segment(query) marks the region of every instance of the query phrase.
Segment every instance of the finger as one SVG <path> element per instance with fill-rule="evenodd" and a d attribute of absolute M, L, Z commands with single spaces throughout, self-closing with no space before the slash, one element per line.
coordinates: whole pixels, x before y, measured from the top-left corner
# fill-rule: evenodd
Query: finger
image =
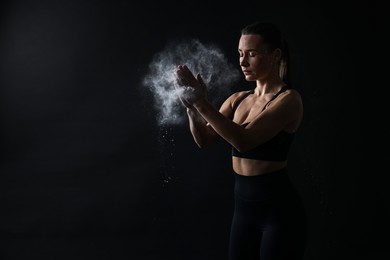
<path fill-rule="evenodd" d="M 177 88 L 179 87 L 177 86 L 184 86 L 183 82 L 182 81 L 179 77 L 176 77 L 176 81 L 175 79 L 176 84 L 173 85 Z"/>
<path fill-rule="evenodd" d="M 199 72 L 196 77 L 197 80 L 200 84 L 205 85 L 205 84 L 202 77 L 201 76 Z"/>
<path fill-rule="evenodd" d="M 176 80 L 177 86 L 175 87 L 180 86 L 184 86 L 185 85 L 182 79 L 178 78 Z"/>
<path fill-rule="evenodd" d="M 179 70 L 178 68 L 175 72 L 175 83 L 176 81 L 177 85 L 182 86 L 186 85 L 186 79 L 182 76 L 180 71 Z"/>
<path fill-rule="evenodd" d="M 191 71 L 188 67 L 187 65 L 182 65 L 178 67 L 177 72 L 177 74 L 181 77 L 179 78 L 184 78 L 188 80 L 189 82 L 196 79 Z"/>
<path fill-rule="evenodd" d="M 198 73 L 196 78 L 198 82 L 201 87 L 201 88 L 203 91 L 207 91 L 208 88 L 203 79 L 201 75 L 199 74 L 201 73 Z"/>
<path fill-rule="evenodd" d="M 184 71 L 187 78 L 195 80 L 195 77 L 191 70 L 186 66 L 185 65 Z"/>
<path fill-rule="evenodd" d="M 173 85 L 175 89 L 176 88 L 177 90 L 181 89 L 186 86 L 185 82 L 183 82 L 183 80 L 179 78 L 176 78 Z"/>

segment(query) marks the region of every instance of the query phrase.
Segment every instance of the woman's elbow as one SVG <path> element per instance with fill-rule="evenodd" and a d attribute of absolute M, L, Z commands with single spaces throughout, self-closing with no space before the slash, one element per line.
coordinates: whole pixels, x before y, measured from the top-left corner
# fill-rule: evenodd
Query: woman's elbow
<path fill-rule="evenodd" d="M 238 146 L 234 146 L 235 149 L 240 153 L 244 153 L 248 151 L 248 149 L 243 149 L 243 148 Z"/>
<path fill-rule="evenodd" d="M 202 149 L 206 147 L 205 143 L 197 141 L 195 142 L 198 147 L 198 148 Z"/>
<path fill-rule="evenodd" d="M 210 146 L 218 140 L 219 139 L 215 137 L 211 137 L 209 138 L 204 139 L 200 140 L 199 141 L 198 139 L 196 143 L 198 147 L 202 149 L 206 148 Z"/>
<path fill-rule="evenodd" d="M 197 146 L 201 149 L 204 149 L 210 146 L 211 144 L 211 142 L 197 142 Z"/>
<path fill-rule="evenodd" d="M 232 146 L 239 152 L 242 153 L 244 153 L 252 149 L 254 147 L 248 143 L 240 142 L 241 143 L 237 143 Z"/>

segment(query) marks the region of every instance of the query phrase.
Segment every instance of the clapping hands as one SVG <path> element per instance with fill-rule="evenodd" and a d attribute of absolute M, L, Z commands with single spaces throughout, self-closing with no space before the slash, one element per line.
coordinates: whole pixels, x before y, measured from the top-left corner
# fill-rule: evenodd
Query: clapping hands
<path fill-rule="evenodd" d="M 175 69 L 176 82 L 175 86 L 178 91 L 180 100 L 185 107 L 190 108 L 199 101 L 207 97 L 207 87 L 204 82 L 199 72 L 195 77 L 189 68 L 185 65 L 180 65 Z"/>

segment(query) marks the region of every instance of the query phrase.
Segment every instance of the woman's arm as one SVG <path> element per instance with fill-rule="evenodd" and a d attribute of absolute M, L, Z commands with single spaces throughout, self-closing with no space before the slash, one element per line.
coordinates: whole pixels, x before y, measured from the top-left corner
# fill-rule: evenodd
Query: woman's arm
<path fill-rule="evenodd" d="M 195 108 L 187 108 L 187 113 L 189 121 L 189 125 L 190 131 L 196 144 L 201 148 L 204 148 L 215 142 L 219 139 L 219 136 L 214 130 L 204 119 L 198 112 Z"/>
<path fill-rule="evenodd" d="M 183 97 L 189 105 L 195 108 L 202 117 L 214 130 L 218 135 L 224 139 L 240 152 L 244 152 L 253 148 L 267 141 L 296 120 L 301 113 L 302 107 L 300 96 L 296 91 L 289 90 L 279 96 L 277 100 L 274 100 L 270 106 L 256 117 L 245 127 L 238 124 L 213 107 L 213 106 L 207 99 L 207 88 L 199 74 L 195 78 L 187 66 L 181 64 L 176 71 L 179 83 L 178 87 L 184 88 Z"/>
<path fill-rule="evenodd" d="M 221 139 L 221 138 L 217 133 L 211 126 L 201 115 L 194 106 L 188 103 L 185 99 L 181 99 L 182 103 L 187 109 L 187 113 L 189 121 L 189 126 L 190 130 L 195 142 L 200 148 L 204 148 L 217 141 Z M 232 98 L 236 96 L 236 94 L 234 94 L 224 101 L 219 110 L 219 111 L 224 117 L 228 118 L 232 117 L 233 112 L 232 111 L 232 101 L 231 103 Z"/>
<path fill-rule="evenodd" d="M 251 122 L 245 127 L 242 126 L 235 123 L 224 116 L 211 105 L 204 97 L 197 100 L 193 104 L 201 116 L 210 124 L 214 131 L 239 151 L 244 152 L 253 148 L 267 141 L 290 124 L 296 119 L 301 110 L 301 103 L 299 94 L 294 91 L 288 91 L 288 93 L 283 94 L 276 100 L 265 110 L 261 113 Z"/>
<path fill-rule="evenodd" d="M 214 131 L 193 106 L 191 103 L 186 100 L 184 96 L 179 96 L 179 98 L 184 107 L 186 107 L 186 110 L 189 122 L 189 128 L 195 142 L 200 148 L 204 148 L 217 141 L 219 138 L 218 134 Z"/>
<path fill-rule="evenodd" d="M 197 75 L 198 79 L 195 78 L 189 70 L 185 71 L 191 76 L 189 77 L 177 77 L 177 81 L 175 86 L 178 90 L 179 98 L 184 107 L 186 107 L 189 124 L 190 131 L 196 144 L 201 148 L 206 147 L 220 139 L 221 139 L 217 133 L 210 125 L 201 115 L 198 111 L 193 105 L 193 101 L 192 98 L 194 97 L 198 98 L 199 96 L 206 97 L 207 95 L 207 88 L 199 74 Z M 230 117 L 232 113 L 230 97 L 222 104 L 219 113 L 224 116 Z M 195 84 L 199 84 L 202 85 L 198 88 L 188 87 Z M 182 66 L 180 65 L 179 68 L 184 67 L 187 69 L 186 65 Z"/>

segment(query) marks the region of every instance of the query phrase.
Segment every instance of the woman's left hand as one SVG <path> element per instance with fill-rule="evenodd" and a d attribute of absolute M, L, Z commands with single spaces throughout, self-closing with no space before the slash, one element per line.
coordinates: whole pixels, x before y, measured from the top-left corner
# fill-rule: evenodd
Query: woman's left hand
<path fill-rule="evenodd" d="M 183 102 L 183 100 L 192 105 L 202 99 L 206 99 L 207 95 L 207 87 L 204 82 L 199 72 L 195 77 L 188 67 L 185 65 L 179 65 L 175 71 L 177 80 L 177 87 L 180 91 L 180 98 Z"/>

